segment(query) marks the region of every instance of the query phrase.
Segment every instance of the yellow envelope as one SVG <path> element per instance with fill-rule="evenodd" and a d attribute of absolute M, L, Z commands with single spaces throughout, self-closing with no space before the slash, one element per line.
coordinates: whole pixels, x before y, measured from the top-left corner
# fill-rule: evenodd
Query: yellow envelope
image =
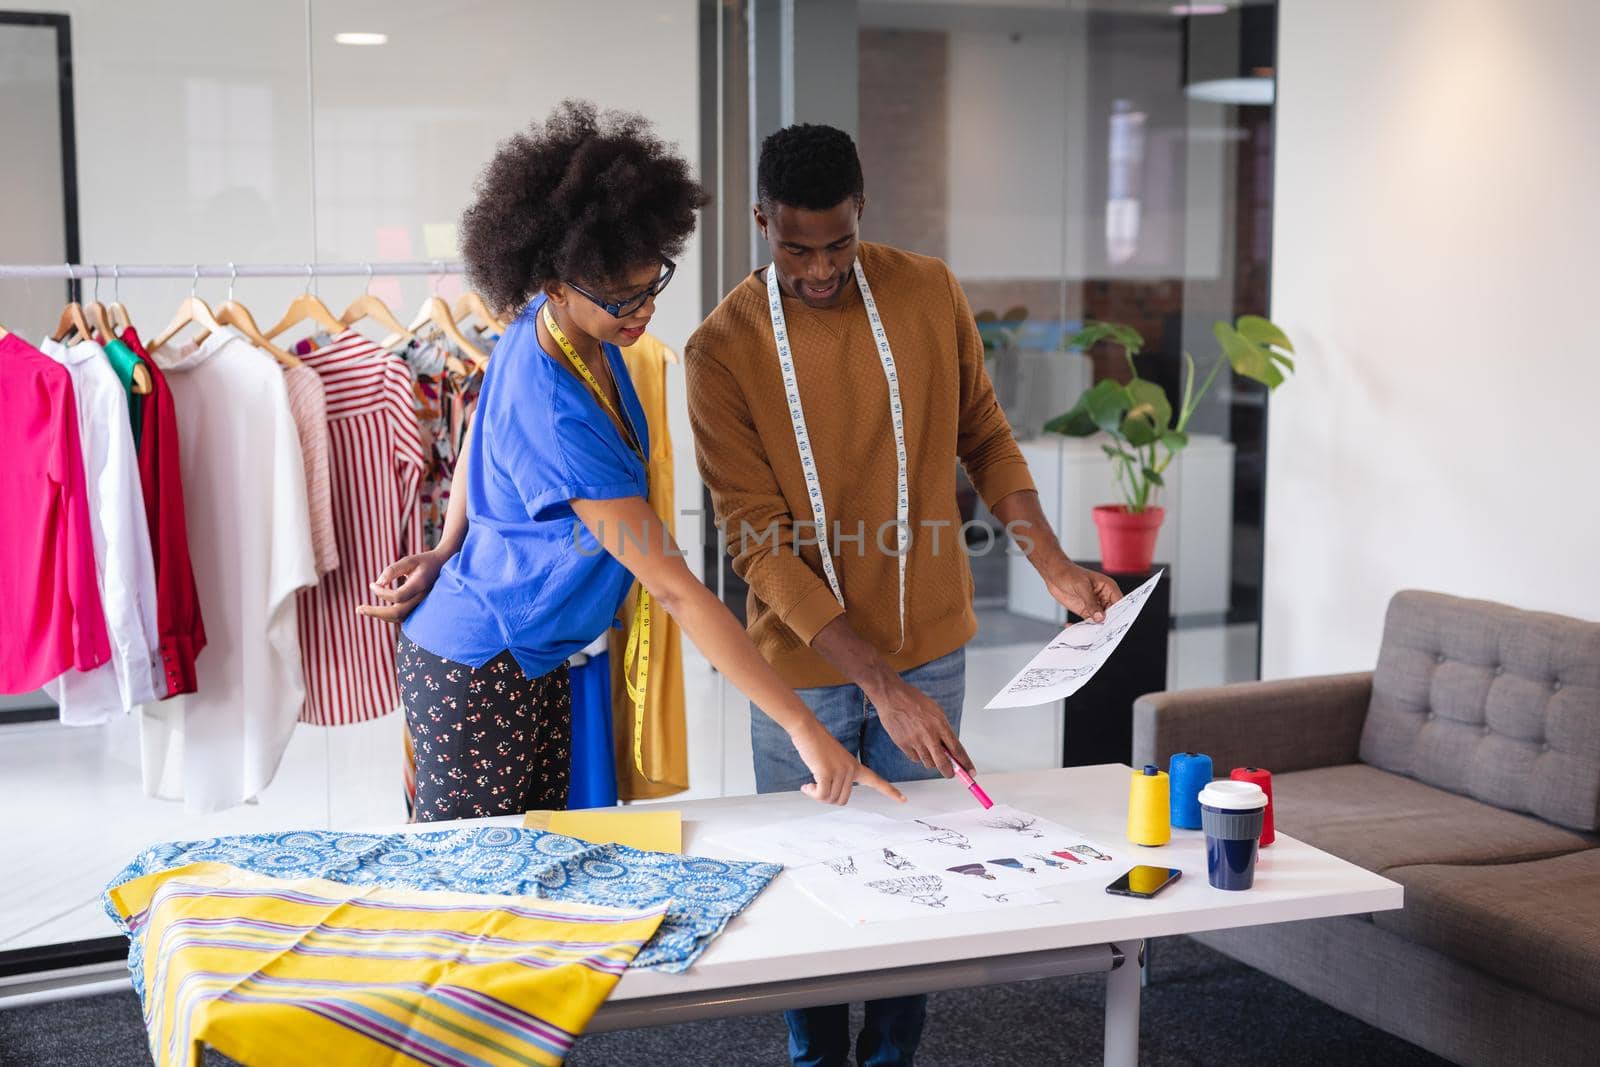
<path fill-rule="evenodd" d="M 682 827 L 681 812 L 677 810 L 660 810 L 652 807 L 575 810 L 571 811 L 534 811 L 526 813 L 523 825 L 527 828 L 545 830 L 596 843 L 616 843 L 642 850 L 682 854 Z"/>

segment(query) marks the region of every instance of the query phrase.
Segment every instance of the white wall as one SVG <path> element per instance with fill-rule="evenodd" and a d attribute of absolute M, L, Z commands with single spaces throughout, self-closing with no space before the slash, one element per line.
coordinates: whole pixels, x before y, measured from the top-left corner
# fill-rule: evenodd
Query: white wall
<path fill-rule="evenodd" d="M 1269 446 L 1263 676 L 1272 677 L 1371 667 L 1378 647 L 1385 602 L 1400 588 L 1421 587 L 1600 619 L 1600 503 L 1592 413 L 1600 392 L 1600 327 L 1595 320 L 1595 254 L 1600 245 L 1600 93 L 1594 66 L 1600 7 L 1590 0 L 1510 4 L 1480 0 L 1282 0 L 1272 316 L 1299 342 L 1301 373 L 1273 398 Z"/>

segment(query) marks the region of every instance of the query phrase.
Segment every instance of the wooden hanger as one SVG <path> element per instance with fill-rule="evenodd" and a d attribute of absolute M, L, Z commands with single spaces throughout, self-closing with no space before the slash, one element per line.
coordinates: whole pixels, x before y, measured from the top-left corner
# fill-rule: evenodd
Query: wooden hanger
<path fill-rule="evenodd" d="M 231 277 L 226 301 L 218 310 L 215 317 L 218 324 L 235 327 L 257 346 L 271 355 L 286 369 L 303 365 L 298 357 L 274 345 L 260 330 L 248 309 L 233 298 L 234 284 L 237 278 L 237 269 L 230 263 Z"/>
<path fill-rule="evenodd" d="M 340 317 L 340 322 L 347 328 L 364 319 L 370 319 L 389 330 L 391 334 L 382 341 L 383 347 L 391 347 L 412 340 L 415 334 L 401 324 L 387 305 L 378 297 L 371 293 L 372 267 L 369 262 L 366 291 L 350 304 Z"/>
<path fill-rule="evenodd" d="M 97 297 L 85 308 L 88 317 L 98 329 L 103 345 L 119 339 L 108 316 L 106 306 L 99 301 Z M 143 396 L 150 395 L 153 391 L 153 381 L 148 368 L 143 361 L 135 358 L 133 364 L 130 382 L 130 389 L 133 394 Z"/>
<path fill-rule="evenodd" d="M 131 317 L 126 307 L 120 300 L 120 271 L 118 265 L 112 264 L 114 282 L 113 301 L 109 306 L 109 310 L 111 322 L 120 338 L 122 331 L 132 327 Z"/>
<path fill-rule="evenodd" d="M 86 308 L 78 308 L 78 321 L 73 325 L 85 340 L 94 336 L 88 327 L 88 321 L 92 320 L 100 335 L 103 345 L 118 339 L 108 315 L 106 307 L 98 299 L 98 266 L 95 271 L 96 286 L 95 297 Z M 129 385 L 131 392 L 136 395 L 144 396 L 153 393 L 153 380 L 149 370 L 142 360 L 135 358 Z M 57 328 L 57 341 L 62 339 L 62 332 L 66 327 L 72 312 L 79 305 L 71 304 L 63 313 L 63 317 Z"/>
<path fill-rule="evenodd" d="M 9 331 L 2 325 L 0 325 L 0 340 L 9 335 Z"/>
<path fill-rule="evenodd" d="M 65 343 L 69 341 L 75 332 L 81 340 L 92 337 L 92 330 L 84 314 L 82 306 L 77 301 L 71 301 L 64 308 L 55 330 L 51 336 L 52 340 Z"/>
<path fill-rule="evenodd" d="M 92 302 L 84 306 L 85 317 L 94 325 L 105 342 L 115 339 L 117 335 L 108 316 L 106 306 L 100 302 L 98 296 L 99 274 L 99 268 L 97 264 L 94 268 L 95 276 L 95 284 Z"/>
<path fill-rule="evenodd" d="M 311 290 L 314 275 L 311 266 L 307 264 L 307 289 L 293 301 L 281 320 L 263 335 L 268 339 L 274 339 L 293 326 L 310 319 L 331 335 L 337 335 L 345 329 L 344 325 Z"/>
<path fill-rule="evenodd" d="M 146 348 L 152 355 L 175 337 L 182 329 L 191 324 L 199 325 L 209 334 L 222 328 L 209 306 L 194 292 L 198 281 L 198 267 L 196 265 L 194 279 L 190 294 L 182 301 L 169 325 Z"/>
<path fill-rule="evenodd" d="M 115 338 L 116 334 L 108 315 L 106 306 L 98 301 L 93 301 L 84 307 L 85 316 L 93 325 L 98 332 L 98 335 L 108 341 Z"/>
<path fill-rule="evenodd" d="M 453 355 L 447 356 L 446 363 L 451 372 L 459 377 L 466 377 L 473 369 L 482 370 L 487 366 L 488 356 L 461 332 L 448 304 L 436 293 L 427 299 L 420 309 L 416 318 L 408 328 L 412 335 L 430 325 L 434 327 L 472 362 L 474 368 L 469 368 Z"/>
<path fill-rule="evenodd" d="M 457 301 L 452 310 L 452 314 L 458 324 L 475 315 L 483 324 L 497 334 L 504 334 L 507 327 L 505 323 L 491 312 L 481 295 L 474 291 L 468 289 Z"/>

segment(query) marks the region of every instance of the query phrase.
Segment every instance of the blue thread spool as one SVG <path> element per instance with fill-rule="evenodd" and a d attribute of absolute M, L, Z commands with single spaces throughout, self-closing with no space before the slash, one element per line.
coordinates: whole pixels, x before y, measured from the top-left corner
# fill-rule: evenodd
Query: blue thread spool
<path fill-rule="evenodd" d="M 1196 830 L 1202 828 L 1202 816 L 1198 795 L 1200 790 L 1211 783 L 1213 776 L 1213 765 L 1211 757 L 1202 753 L 1185 752 L 1172 754 L 1169 766 L 1169 776 L 1171 780 L 1170 808 L 1172 826 Z"/>

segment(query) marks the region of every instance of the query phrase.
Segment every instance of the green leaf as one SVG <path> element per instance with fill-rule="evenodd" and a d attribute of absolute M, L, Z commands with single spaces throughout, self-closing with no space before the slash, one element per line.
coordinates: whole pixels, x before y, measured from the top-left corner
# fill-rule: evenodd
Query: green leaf
<path fill-rule="evenodd" d="M 1164 391 L 1158 384 L 1142 379 L 1135 379 L 1124 389 L 1130 402 L 1127 414 L 1121 425 L 1122 432 L 1134 446 L 1141 447 L 1153 444 L 1170 428 L 1172 409 Z"/>
<path fill-rule="evenodd" d="M 1114 339 L 1135 353 L 1141 350 L 1144 344 L 1143 336 L 1129 326 L 1118 324 L 1110 324 L 1111 334 Z"/>
<path fill-rule="evenodd" d="M 1141 416 L 1129 415 L 1121 425 L 1121 432 L 1131 445 L 1135 447 L 1143 447 L 1151 444 L 1160 437 L 1145 417 Z"/>
<path fill-rule="evenodd" d="M 1120 431 L 1120 424 L 1130 405 L 1130 399 L 1125 388 L 1112 379 L 1104 379 L 1083 394 L 1079 401 L 1097 427 L 1114 435 Z"/>
<path fill-rule="evenodd" d="M 1161 439 L 1164 446 L 1171 452 L 1179 452 L 1188 445 L 1188 434 L 1178 431 L 1170 430 L 1162 434 Z"/>
<path fill-rule="evenodd" d="M 1043 428 L 1046 432 L 1078 437 L 1086 437 L 1098 432 L 1099 428 L 1080 402 L 1077 407 L 1048 421 Z"/>
<path fill-rule="evenodd" d="M 1102 444 L 1102 449 L 1108 456 L 1114 460 L 1126 460 L 1131 461 L 1135 458 L 1117 446 Z"/>
<path fill-rule="evenodd" d="M 1099 341 L 1112 335 L 1112 326 L 1108 324 L 1090 321 L 1069 340 L 1069 347 L 1077 349 L 1087 349 Z"/>
<path fill-rule="evenodd" d="M 1184 362 L 1183 387 L 1183 392 L 1178 424 L 1180 428 L 1187 423 L 1188 418 L 1192 412 L 1193 400 L 1193 393 L 1197 371 L 1194 359 L 1188 350 L 1182 352 Z"/>
<path fill-rule="evenodd" d="M 1267 351 L 1270 359 L 1292 372 L 1295 368 L 1295 362 L 1287 354 L 1295 351 L 1292 343 L 1279 327 L 1264 318 L 1246 315 L 1240 317 L 1236 325 L 1237 332 L 1253 344 Z"/>
<path fill-rule="evenodd" d="M 1213 331 L 1234 371 L 1243 376 L 1262 383 L 1273 390 L 1285 380 L 1283 374 L 1278 370 L 1268 349 L 1251 341 L 1225 322 L 1214 323 Z"/>
<path fill-rule="evenodd" d="M 1161 474 L 1149 467 L 1144 467 L 1142 471 L 1144 477 L 1156 486 L 1164 488 L 1165 484 Z"/>
<path fill-rule="evenodd" d="M 1129 418 L 1136 417 L 1146 419 L 1157 436 L 1171 425 L 1172 409 L 1164 389 L 1158 384 L 1144 379 L 1135 379 L 1125 388 L 1130 400 L 1128 412 Z"/>
<path fill-rule="evenodd" d="M 1236 325 L 1237 332 L 1254 344 L 1279 348 L 1291 353 L 1295 351 L 1292 343 L 1279 327 L 1263 317 L 1251 315 L 1239 316 Z"/>
<path fill-rule="evenodd" d="M 1136 353 L 1142 349 L 1144 342 L 1142 336 L 1130 327 L 1120 324 L 1090 321 L 1069 340 L 1068 347 L 1074 349 L 1087 349 L 1102 340 L 1112 340 L 1128 349 L 1132 353 Z"/>

